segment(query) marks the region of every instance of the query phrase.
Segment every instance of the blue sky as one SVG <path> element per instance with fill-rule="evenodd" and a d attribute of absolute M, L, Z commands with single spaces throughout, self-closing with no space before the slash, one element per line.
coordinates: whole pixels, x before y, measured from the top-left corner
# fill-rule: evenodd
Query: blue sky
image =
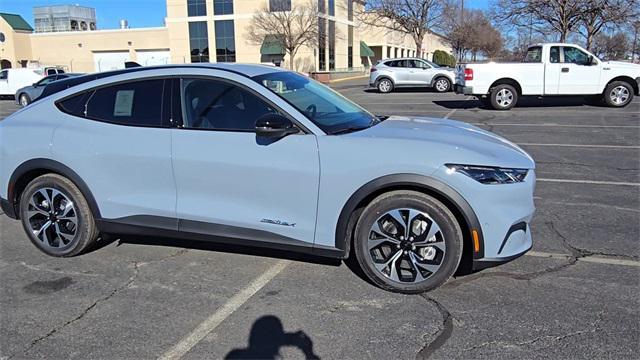
<path fill-rule="evenodd" d="M 162 26 L 166 13 L 166 0 L 52 0 L 0 0 L 0 11 L 19 14 L 33 26 L 33 21 L 32 8 L 35 6 L 58 5 L 63 4 L 78 4 L 83 6 L 94 7 L 96 10 L 97 21 L 99 29 L 118 28 L 120 19 L 127 19 L 131 28 Z M 466 8 L 472 8 L 487 9 L 490 0 L 464 0 Z"/>

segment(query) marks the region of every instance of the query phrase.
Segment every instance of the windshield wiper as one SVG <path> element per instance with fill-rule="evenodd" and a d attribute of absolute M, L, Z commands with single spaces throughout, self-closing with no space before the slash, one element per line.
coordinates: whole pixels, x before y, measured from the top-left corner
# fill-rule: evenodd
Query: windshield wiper
<path fill-rule="evenodd" d="M 330 132 L 328 132 L 328 134 L 333 135 L 348 133 L 363 130 L 369 128 L 366 126 L 364 127 L 348 127 L 340 129 Z"/>
<path fill-rule="evenodd" d="M 386 120 L 391 116 L 385 115 L 375 115 L 376 119 L 379 119 L 377 120 L 382 121 Z"/>

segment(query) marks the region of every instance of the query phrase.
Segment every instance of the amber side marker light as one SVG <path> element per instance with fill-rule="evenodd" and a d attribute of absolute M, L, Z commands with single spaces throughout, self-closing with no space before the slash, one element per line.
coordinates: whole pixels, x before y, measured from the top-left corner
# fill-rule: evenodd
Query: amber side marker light
<path fill-rule="evenodd" d="M 472 230 L 472 234 L 474 246 L 474 252 L 478 253 L 480 250 L 479 237 L 477 232 L 474 228 L 474 230 Z"/>

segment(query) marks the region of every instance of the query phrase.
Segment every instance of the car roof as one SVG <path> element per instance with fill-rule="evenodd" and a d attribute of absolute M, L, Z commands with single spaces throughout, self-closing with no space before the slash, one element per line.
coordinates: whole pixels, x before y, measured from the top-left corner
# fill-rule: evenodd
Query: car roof
<path fill-rule="evenodd" d="M 252 77 L 279 71 L 289 71 L 278 67 L 254 64 L 226 63 L 195 63 L 191 64 L 178 64 L 151 66 L 142 66 L 104 72 L 95 73 L 77 76 L 73 76 L 53 82 L 47 85 L 39 99 L 41 99 L 74 86 L 82 84 L 91 81 L 118 75 L 134 73 L 141 73 L 152 70 L 180 69 L 191 68 L 219 70 L 227 71 L 247 77 Z"/>

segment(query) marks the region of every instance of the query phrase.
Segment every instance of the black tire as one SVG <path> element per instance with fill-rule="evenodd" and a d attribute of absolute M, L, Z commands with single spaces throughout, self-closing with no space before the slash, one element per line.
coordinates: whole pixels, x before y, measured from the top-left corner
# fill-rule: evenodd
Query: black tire
<path fill-rule="evenodd" d="M 452 86 L 451 82 L 448 78 L 444 76 L 442 76 L 435 78 L 433 84 L 434 84 L 433 88 L 436 92 L 441 93 L 447 92 L 451 90 Z M 446 81 L 446 87 L 442 86 L 438 86 L 439 81 L 440 82 L 445 83 Z"/>
<path fill-rule="evenodd" d="M 56 257 L 70 257 L 80 254 L 94 244 L 98 235 L 98 231 L 91 211 L 85 198 L 75 184 L 68 179 L 57 174 L 45 174 L 31 181 L 22 193 L 20 200 L 20 216 L 23 227 L 32 243 L 39 249 L 48 255 Z M 38 214 L 29 219 L 29 211 L 36 209 L 29 203 L 36 192 L 36 196 L 46 200 L 42 195 L 41 189 L 53 200 L 45 205 L 38 201 Z M 66 215 L 75 217 L 75 223 L 63 219 L 62 214 L 62 206 L 71 201 L 70 212 Z M 46 228 L 43 235 L 36 236 L 34 230 L 47 222 L 53 224 Z M 63 229 L 67 235 L 72 234 L 69 239 L 65 239 L 69 243 L 64 243 L 61 236 L 57 235 L 57 229 Z M 53 189 L 61 193 L 58 195 L 54 195 Z M 52 212 L 57 214 L 52 218 Z M 45 245 L 45 241 L 52 246 Z"/>
<path fill-rule="evenodd" d="M 386 193 L 375 198 L 363 211 L 356 225 L 354 240 L 354 250 L 358 263 L 367 277 L 376 285 L 388 291 L 414 294 L 432 290 L 444 284 L 455 272 L 461 259 L 463 243 L 463 237 L 461 229 L 455 217 L 447 207 L 433 197 L 418 192 L 401 190 Z M 382 216 L 389 211 L 404 208 L 411 208 L 428 214 L 439 226 L 446 249 L 440 263 L 440 267 L 424 280 L 416 282 L 403 282 L 393 280 L 375 268 L 372 254 L 368 247 L 371 226 Z M 405 261 L 407 252 L 405 251 L 399 261 Z"/>
<path fill-rule="evenodd" d="M 20 103 L 23 107 L 31 103 L 32 100 L 30 98 L 26 93 L 22 93 L 21 95 L 20 93 L 19 99 L 18 97 Z"/>
<path fill-rule="evenodd" d="M 392 81 L 388 78 L 383 78 L 379 80 L 378 79 L 376 86 L 379 92 L 382 93 L 389 93 L 393 91 L 394 90 L 394 86 L 393 81 Z"/>
<path fill-rule="evenodd" d="M 628 105 L 632 101 L 634 94 L 634 90 L 632 86 L 628 83 L 624 81 L 615 81 L 608 84 L 605 89 L 604 94 L 604 100 L 609 107 L 624 107 Z M 622 91 L 619 93 L 620 97 L 616 96 L 616 91 Z M 624 101 L 621 100 L 624 98 Z"/>
<path fill-rule="evenodd" d="M 492 108 L 496 110 L 509 110 L 515 106 L 518 100 L 518 94 L 516 90 L 513 86 L 506 84 L 501 84 L 492 88 L 489 95 L 490 100 Z"/>

